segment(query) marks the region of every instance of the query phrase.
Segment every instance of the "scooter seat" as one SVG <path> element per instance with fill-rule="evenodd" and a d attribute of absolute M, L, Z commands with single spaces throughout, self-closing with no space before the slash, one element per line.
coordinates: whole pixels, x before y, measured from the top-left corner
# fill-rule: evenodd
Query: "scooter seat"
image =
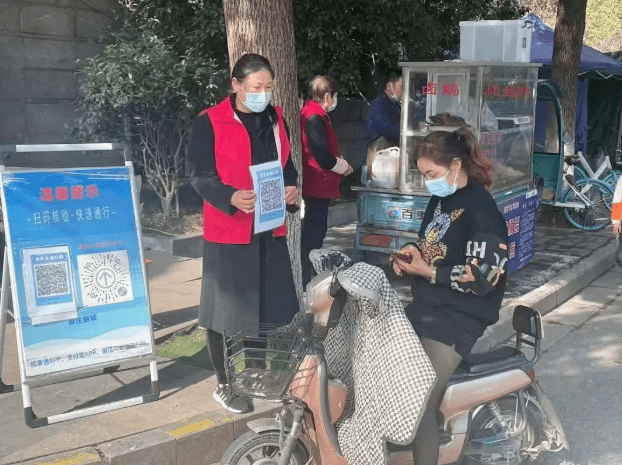
<path fill-rule="evenodd" d="M 527 359 L 521 351 L 512 346 L 505 346 L 488 352 L 482 353 L 470 354 L 467 358 L 462 361 L 458 369 L 457 374 L 464 373 L 479 375 L 484 373 L 502 371 L 521 366 L 527 363 Z"/>

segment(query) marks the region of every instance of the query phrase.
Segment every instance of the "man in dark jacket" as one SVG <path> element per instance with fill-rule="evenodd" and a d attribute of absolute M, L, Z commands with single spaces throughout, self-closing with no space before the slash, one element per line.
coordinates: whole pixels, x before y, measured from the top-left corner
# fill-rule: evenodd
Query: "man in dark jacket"
<path fill-rule="evenodd" d="M 390 76 L 383 93 L 373 100 L 371 104 L 368 112 L 366 128 L 366 141 L 368 148 L 367 166 L 368 172 L 368 179 L 371 179 L 371 162 L 375 151 L 382 150 L 389 147 L 399 146 L 401 103 L 403 88 L 403 84 L 402 77 L 400 72 L 393 72 Z"/>

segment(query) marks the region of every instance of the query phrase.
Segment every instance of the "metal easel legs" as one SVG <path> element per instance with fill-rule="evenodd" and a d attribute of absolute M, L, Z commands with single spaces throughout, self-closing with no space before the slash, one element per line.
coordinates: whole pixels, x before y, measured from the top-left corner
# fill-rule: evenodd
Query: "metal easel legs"
<path fill-rule="evenodd" d="M 14 385 L 7 385 L 2 382 L 2 373 L 6 326 L 8 309 L 9 297 L 9 291 L 8 252 L 5 246 L 2 275 L 2 282 L 0 304 L 0 394 L 12 392 L 16 389 Z"/>

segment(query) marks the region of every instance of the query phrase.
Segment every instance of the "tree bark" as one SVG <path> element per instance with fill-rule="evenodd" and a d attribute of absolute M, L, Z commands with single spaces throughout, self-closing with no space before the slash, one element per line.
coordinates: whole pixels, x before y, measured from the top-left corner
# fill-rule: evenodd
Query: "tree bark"
<path fill-rule="evenodd" d="M 295 166 L 299 173 L 299 186 L 301 183 L 302 169 L 299 113 L 300 107 L 297 95 L 297 68 L 293 27 L 293 19 L 292 0 L 223 0 L 224 14 L 226 26 L 229 58 L 231 68 L 240 56 L 246 53 L 258 53 L 269 60 L 275 72 L 274 88 L 272 103 L 284 108 L 284 117 L 290 129 L 291 155 Z M 302 294 L 302 281 L 300 255 L 300 211 L 294 215 L 287 214 L 288 232 L 288 244 L 296 288 L 299 300 Z"/>
<path fill-rule="evenodd" d="M 565 130 L 571 135 L 573 143 L 564 146 L 565 155 L 574 154 L 574 148 L 576 113 L 576 103 L 578 87 L 578 75 L 585 24 L 587 0 L 559 0 L 558 4 L 551 69 L 551 77 L 559 86 L 562 93 L 562 102 L 564 125 Z"/>

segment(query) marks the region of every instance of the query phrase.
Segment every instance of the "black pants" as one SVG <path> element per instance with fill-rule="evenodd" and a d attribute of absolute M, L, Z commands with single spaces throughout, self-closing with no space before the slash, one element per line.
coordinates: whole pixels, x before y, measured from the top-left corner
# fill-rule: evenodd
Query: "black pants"
<path fill-rule="evenodd" d="M 211 329 L 206 329 L 206 333 L 207 345 L 212 365 L 216 375 L 218 384 L 228 384 L 226 376 L 223 341 L 223 335 Z"/>
<path fill-rule="evenodd" d="M 321 248 L 327 231 L 327 221 L 330 199 L 307 197 L 303 197 L 305 204 L 305 214 L 302 225 L 301 238 L 301 257 L 303 285 L 305 286 L 311 279 L 313 272 L 313 267 L 309 259 L 309 251 Z"/>

